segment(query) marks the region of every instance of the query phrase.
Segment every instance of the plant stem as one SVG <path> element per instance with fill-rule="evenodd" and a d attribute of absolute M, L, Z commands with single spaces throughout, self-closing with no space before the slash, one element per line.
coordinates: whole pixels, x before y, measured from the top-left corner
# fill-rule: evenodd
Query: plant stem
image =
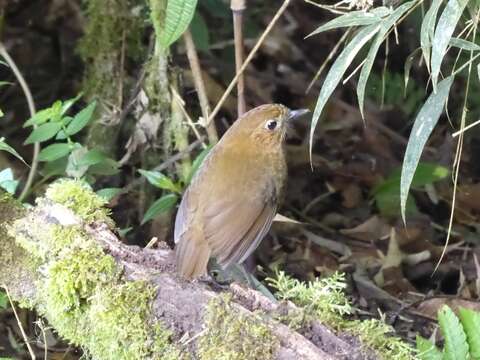
<path fill-rule="evenodd" d="M 210 111 L 210 107 L 202 75 L 200 64 L 195 46 L 190 30 L 188 29 L 183 35 L 187 51 L 187 55 L 192 73 L 194 83 L 197 93 L 199 100 L 203 118 L 204 119 L 203 123 L 205 123 L 209 116 Z M 218 136 L 215 125 L 212 121 L 206 127 L 208 138 L 210 143 L 215 144 L 218 140 Z"/>
<path fill-rule="evenodd" d="M 240 72 L 243 61 L 244 55 L 243 21 L 243 13 L 246 8 L 246 0 L 231 0 L 231 8 L 233 16 L 234 34 L 235 61 L 236 69 L 236 73 L 240 73 L 237 84 L 237 107 L 238 117 L 242 116 L 242 114 L 246 111 L 245 90 L 245 77 Z"/>
<path fill-rule="evenodd" d="M 16 64 L 7 51 L 3 43 L 0 43 L 0 56 L 3 57 L 7 64 L 8 64 L 21 87 L 26 99 L 31 117 L 35 115 L 36 111 L 34 102 L 33 97 L 29 88 L 21 72 L 18 68 Z M 30 168 L 26 183 L 19 197 L 19 201 L 23 201 L 28 194 L 33 182 L 36 172 L 38 165 L 38 155 L 40 151 L 40 144 L 35 141 L 32 159 L 32 164 Z M 34 128 L 36 127 L 34 124 Z"/>

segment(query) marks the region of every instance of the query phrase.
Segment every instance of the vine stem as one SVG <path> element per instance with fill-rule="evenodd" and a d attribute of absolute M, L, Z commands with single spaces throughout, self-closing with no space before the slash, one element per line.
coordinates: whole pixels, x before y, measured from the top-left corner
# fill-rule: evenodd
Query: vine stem
<path fill-rule="evenodd" d="M 13 73 L 20 85 L 25 96 L 28 106 L 31 118 L 35 115 L 36 111 L 34 102 L 33 97 L 28 85 L 25 80 L 21 72 L 18 68 L 15 62 L 11 57 L 5 47 L 3 43 L 0 42 L 0 56 L 4 58 L 5 61 L 11 69 Z M 19 201 L 23 201 L 27 195 L 32 185 L 36 172 L 38 165 L 38 157 L 40 150 L 40 144 L 37 142 L 35 142 L 33 151 L 32 164 L 30 168 L 26 183 L 19 197 Z"/>

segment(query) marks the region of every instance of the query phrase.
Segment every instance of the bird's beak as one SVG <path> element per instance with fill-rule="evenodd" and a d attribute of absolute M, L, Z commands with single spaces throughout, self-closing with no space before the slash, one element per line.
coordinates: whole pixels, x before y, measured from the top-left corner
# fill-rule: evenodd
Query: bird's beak
<path fill-rule="evenodd" d="M 302 116 L 303 115 L 308 113 L 311 111 L 308 109 L 300 109 L 296 110 L 290 110 L 288 118 L 288 121 L 290 121 Z"/>

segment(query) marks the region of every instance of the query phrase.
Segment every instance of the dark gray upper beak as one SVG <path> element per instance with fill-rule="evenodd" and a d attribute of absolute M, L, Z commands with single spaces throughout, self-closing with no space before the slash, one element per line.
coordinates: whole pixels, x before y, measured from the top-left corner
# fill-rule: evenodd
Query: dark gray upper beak
<path fill-rule="evenodd" d="M 290 110 L 288 118 L 288 120 L 292 120 L 310 112 L 310 110 L 308 109 L 300 109 L 296 110 Z"/>

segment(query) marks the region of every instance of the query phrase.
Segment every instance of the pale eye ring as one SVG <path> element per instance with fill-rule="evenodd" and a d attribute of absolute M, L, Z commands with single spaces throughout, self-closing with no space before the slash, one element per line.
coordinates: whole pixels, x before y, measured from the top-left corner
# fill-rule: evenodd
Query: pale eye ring
<path fill-rule="evenodd" d="M 265 128 L 271 131 L 275 130 L 277 126 L 277 120 L 268 120 L 265 125 Z"/>

